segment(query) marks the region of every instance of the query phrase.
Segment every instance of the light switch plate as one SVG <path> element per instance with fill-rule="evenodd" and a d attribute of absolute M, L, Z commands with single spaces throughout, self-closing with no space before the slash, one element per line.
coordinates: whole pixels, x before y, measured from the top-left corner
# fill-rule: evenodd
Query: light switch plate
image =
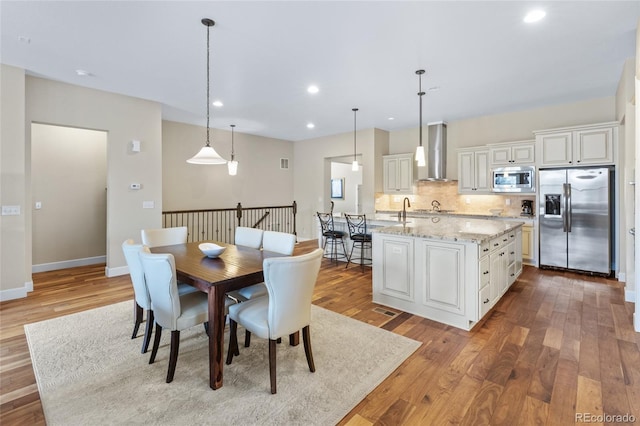
<path fill-rule="evenodd" d="M 20 206 L 18 205 L 4 205 L 2 206 L 2 210 L 1 212 L 2 216 L 16 215 L 20 215 Z"/>
<path fill-rule="evenodd" d="M 143 206 L 141 206 L 145 209 L 151 209 L 155 208 L 155 204 L 154 201 L 143 201 Z"/>

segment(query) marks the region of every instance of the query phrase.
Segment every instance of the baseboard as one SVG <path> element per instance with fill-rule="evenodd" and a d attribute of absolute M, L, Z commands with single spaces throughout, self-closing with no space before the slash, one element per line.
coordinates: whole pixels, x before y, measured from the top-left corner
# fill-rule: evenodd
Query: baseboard
<path fill-rule="evenodd" d="M 27 298 L 27 293 L 33 291 L 33 281 L 28 281 L 30 282 L 25 282 L 24 287 L 2 290 L 0 290 L 0 302 L 17 299 L 23 298 Z"/>
<path fill-rule="evenodd" d="M 635 298 L 635 291 L 631 290 L 626 290 L 625 288 L 625 301 L 635 303 L 636 299 Z"/>
<path fill-rule="evenodd" d="M 640 332 L 640 315 L 638 315 L 635 313 L 633 314 L 634 320 L 634 327 L 636 332 Z"/>
<path fill-rule="evenodd" d="M 619 272 L 617 277 L 619 282 L 626 282 L 626 273 L 622 272 Z"/>
<path fill-rule="evenodd" d="M 106 277 L 112 277 L 124 275 L 129 274 L 129 270 L 128 266 L 122 266 L 120 267 L 111 268 L 107 267 L 105 269 L 105 273 Z"/>
<path fill-rule="evenodd" d="M 63 269 L 75 267 L 84 266 L 102 263 L 106 263 L 106 256 L 94 256 L 96 257 L 91 257 L 64 261 L 47 263 L 32 265 L 32 273 L 43 272 Z"/>

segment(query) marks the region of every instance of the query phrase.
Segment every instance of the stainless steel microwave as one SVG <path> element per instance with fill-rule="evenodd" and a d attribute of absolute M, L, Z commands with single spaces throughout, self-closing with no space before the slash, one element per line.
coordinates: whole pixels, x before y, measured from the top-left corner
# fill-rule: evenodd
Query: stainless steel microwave
<path fill-rule="evenodd" d="M 492 192 L 504 192 L 527 193 L 535 193 L 535 167 L 531 166 L 522 166 L 518 167 L 505 167 L 492 169 L 491 176 Z"/>

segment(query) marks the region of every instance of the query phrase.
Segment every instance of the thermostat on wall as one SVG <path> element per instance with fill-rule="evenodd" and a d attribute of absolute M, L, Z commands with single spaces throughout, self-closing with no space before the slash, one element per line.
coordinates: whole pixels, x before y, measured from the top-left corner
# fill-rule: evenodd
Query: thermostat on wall
<path fill-rule="evenodd" d="M 141 184 L 137 183 L 131 183 L 130 185 L 130 189 L 134 190 L 138 190 L 141 189 Z"/>

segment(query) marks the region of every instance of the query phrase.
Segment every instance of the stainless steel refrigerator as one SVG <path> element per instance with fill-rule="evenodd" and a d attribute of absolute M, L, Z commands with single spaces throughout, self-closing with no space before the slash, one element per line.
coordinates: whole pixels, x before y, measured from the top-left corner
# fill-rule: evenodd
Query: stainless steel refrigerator
<path fill-rule="evenodd" d="M 608 168 L 572 168 L 539 170 L 539 189 L 540 266 L 563 268 L 606 274 L 611 274 L 612 245 L 611 241 L 612 235 L 613 199 L 612 170 Z"/>

